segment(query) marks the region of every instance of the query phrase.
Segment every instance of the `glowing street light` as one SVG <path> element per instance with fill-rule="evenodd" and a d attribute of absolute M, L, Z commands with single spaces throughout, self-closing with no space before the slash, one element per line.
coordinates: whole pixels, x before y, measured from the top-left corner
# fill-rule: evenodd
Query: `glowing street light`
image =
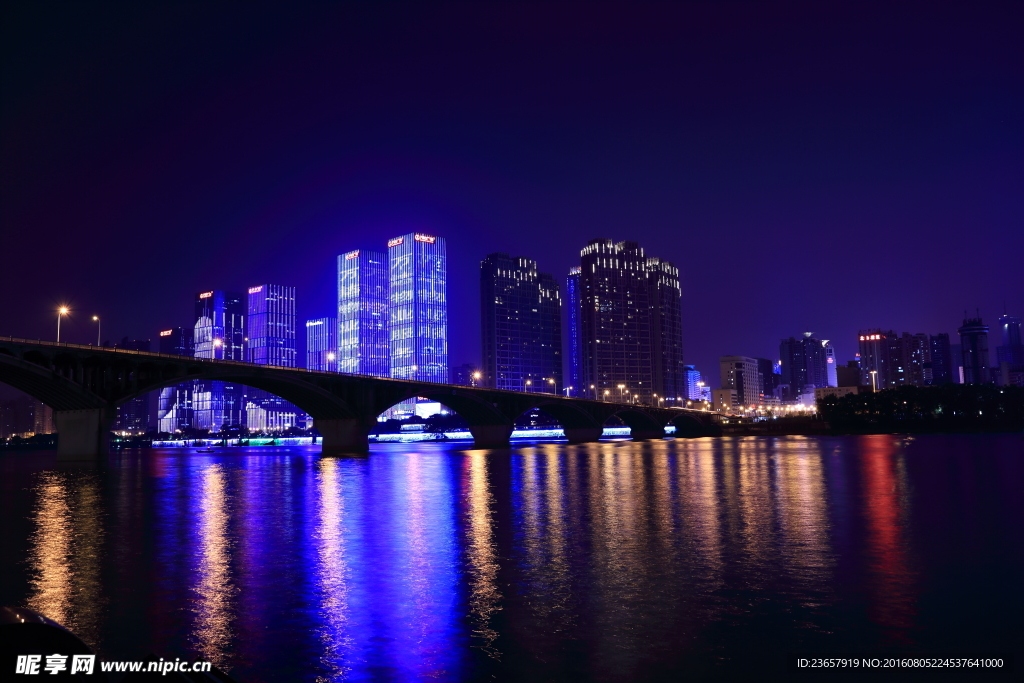
<path fill-rule="evenodd" d="M 69 314 L 69 309 L 63 306 L 58 309 L 57 326 L 57 342 L 60 343 L 60 323 L 62 317 Z"/>
<path fill-rule="evenodd" d="M 553 390 L 553 393 L 557 393 L 557 391 L 555 388 L 555 381 L 553 378 L 549 378 L 548 381 L 549 385 L 551 385 Z"/>
<path fill-rule="evenodd" d="M 529 389 L 532 384 L 532 381 L 528 379 L 525 381 L 526 391 L 527 391 L 531 390 Z"/>
<path fill-rule="evenodd" d="M 872 383 L 873 393 L 877 392 L 876 381 L 876 376 L 877 370 L 872 370 L 870 372 L 872 379 Z"/>
<path fill-rule="evenodd" d="M 93 321 L 97 322 L 97 342 L 96 346 L 99 347 L 101 343 L 100 341 L 101 337 L 101 321 L 98 315 L 94 315 L 92 318 Z"/>
<path fill-rule="evenodd" d="M 478 386 L 480 380 L 482 375 L 479 371 L 476 371 L 472 373 L 472 379 L 473 381 L 472 386 Z"/>
<path fill-rule="evenodd" d="M 620 400 L 622 399 L 623 395 L 623 391 L 625 387 L 624 383 L 616 386 L 619 389 L 620 393 Z"/>

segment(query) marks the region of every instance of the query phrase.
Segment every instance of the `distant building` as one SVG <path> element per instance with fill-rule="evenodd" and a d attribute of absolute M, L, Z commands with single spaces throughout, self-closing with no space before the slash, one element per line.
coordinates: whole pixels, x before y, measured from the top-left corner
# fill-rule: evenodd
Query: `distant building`
<path fill-rule="evenodd" d="M 150 394 L 145 394 L 129 401 L 117 407 L 113 429 L 120 432 L 124 431 L 133 434 L 144 434 L 149 430 L 151 421 L 150 404 Z M 120 342 L 115 344 L 115 348 L 125 349 L 148 352 L 152 350 L 151 340 L 132 340 L 126 337 Z"/>
<path fill-rule="evenodd" d="M 1008 363 L 1011 367 L 1017 365 L 1024 365 L 1024 346 L 1021 335 L 1022 319 L 1018 316 L 1003 315 L 997 320 L 1002 342 L 996 349 L 997 363 Z"/>
<path fill-rule="evenodd" d="M 685 397 L 686 400 L 696 401 L 703 400 L 701 391 L 703 384 L 701 374 L 693 365 L 684 365 L 684 372 L 686 392 Z M 681 407 L 686 404 L 682 401 L 678 401 L 674 404 Z"/>
<path fill-rule="evenodd" d="M 735 390 L 735 399 L 742 405 L 746 406 L 759 405 L 762 391 L 761 382 L 757 359 L 743 356 L 722 356 L 720 360 L 720 383 L 721 389 Z"/>
<path fill-rule="evenodd" d="M 337 317 L 328 317 L 309 320 L 305 322 L 306 336 L 306 368 L 310 370 L 338 372 L 338 353 L 337 349 L 338 327 Z"/>
<path fill-rule="evenodd" d="M 14 437 L 27 438 L 39 433 L 51 433 L 55 431 L 52 426 L 52 410 L 49 410 L 49 428 L 44 431 L 39 428 L 46 428 L 47 412 L 48 408 L 38 400 L 28 395 L 22 395 L 10 399 L 0 400 L 0 438 L 8 439 Z"/>
<path fill-rule="evenodd" d="M 580 279 L 581 267 L 572 267 L 566 281 L 566 294 L 565 298 L 566 308 L 567 330 L 566 373 L 565 380 L 570 388 L 569 395 L 574 396 L 590 395 L 584 391 L 582 375 L 583 359 L 582 355 Z"/>
<path fill-rule="evenodd" d="M 453 385 L 462 386 L 482 386 L 483 374 L 480 370 L 472 365 L 467 363 L 452 367 L 449 374 L 449 383 Z"/>
<path fill-rule="evenodd" d="M 781 384 L 781 364 L 777 361 L 761 358 L 757 358 L 758 372 L 760 376 L 761 384 L 761 395 L 766 398 L 768 397 L 779 398 L 778 394 L 778 390 Z"/>
<path fill-rule="evenodd" d="M 829 342 L 829 340 L 823 340 L 822 344 L 824 350 L 826 365 L 826 376 L 827 386 L 832 387 L 838 386 L 837 373 L 837 364 L 834 347 Z"/>
<path fill-rule="evenodd" d="M 837 378 L 837 387 L 843 387 L 857 386 L 862 384 L 860 360 L 851 360 L 844 366 L 840 366 L 836 368 Z"/>
<path fill-rule="evenodd" d="M 926 369 L 925 383 L 931 385 L 941 385 L 954 382 L 955 378 L 953 370 L 953 358 L 949 335 L 944 332 L 929 337 L 929 358 Z"/>
<path fill-rule="evenodd" d="M 538 272 L 536 261 L 503 253 L 492 253 L 482 261 L 480 270 L 483 373 L 484 385 L 498 389 L 560 393 L 564 387 L 562 376 L 561 302 L 558 285 L 550 275 Z"/>
<path fill-rule="evenodd" d="M 729 388 L 721 388 L 712 391 L 712 409 L 717 411 L 730 412 L 741 410 L 741 399 L 737 390 Z"/>
<path fill-rule="evenodd" d="M 854 386 L 827 387 L 821 388 L 815 388 L 814 393 L 814 397 L 816 401 L 829 396 L 834 396 L 839 398 L 851 394 L 855 395 L 859 393 L 871 392 L 871 387 L 852 385 Z"/>
<path fill-rule="evenodd" d="M 338 308 L 336 340 L 331 346 L 336 347 L 337 361 L 335 370 L 340 372 L 382 377 L 389 376 L 391 365 L 391 344 L 388 337 L 389 295 L 388 257 L 383 251 L 355 250 L 338 257 Z M 399 315 L 409 316 L 410 310 L 406 304 Z M 318 340 L 318 348 L 325 349 L 326 338 Z"/>
<path fill-rule="evenodd" d="M 297 367 L 296 310 L 296 295 L 294 287 L 269 284 L 248 287 L 247 310 L 247 349 L 250 363 L 292 368 Z M 245 391 L 245 425 L 252 431 L 282 431 L 292 427 L 304 427 L 308 419 L 306 414 L 288 401 L 266 391 L 247 387 Z"/>
<path fill-rule="evenodd" d="M 448 382 L 446 251 L 444 238 L 420 233 L 411 233 L 388 240 L 389 300 L 387 328 L 390 342 L 390 377 L 444 383 Z M 339 352 L 344 351 L 344 338 L 339 344 Z"/>
<path fill-rule="evenodd" d="M 988 326 L 984 325 L 982 319 L 978 318 L 965 318 L 962 326 L 958 329 L 962 350 L 962 364 L 964 375 L 964 383 L 969 384 L 989 383 L 990 379 L 989 374 Z"/>
<path fill-rule="evenodd" d="M 245 320 L 246 304 L 242 294 L 218 290 L 197 293 L 195 302 L 196 321 L 194 327 L 194 357 L 201 358 L 245 361 Z M 239 384 L 205 380 L 195 380 L 192 396 L 193 428 L 217 432 L 226 427 L 245 424 L 245 389 Z"/>
<path fill-rule="evenodd" d="M 828 374 L 825 347 L 825 343 L 813 337 L 811 332 L 807 332 L 799 339 L 791 337 L 780 341 L 781 383 L 787 387 L 782 398 L 786 400 L 797 400 L 800 395 L 813 392 L 814 388 L 828 386 Z"/>
<path fill-rule="evenodd" d="M 190 429 L 193 424 L 192 394 L 195 382 L 186 382 L 171 386 L 164 387 L 160 390 L 157 402 L 157 428 L 159 432 L 173 433 Z M 182 356 L 194 356 L 194 328 L 175 327 L 158 332 L 158 353 Z"/>
<path fill-rule="evenodd" d="M 672 403 L 686 392 L 681 339 L 681 299 L 678 270 L 670 263 L 646 256 L 637 242 L 594 239 L 581 252 L 580 290 L 581 312 L 580 328 L 582 367 L 580 384 L 588 394 L 599 398 L 617 396 L 621 390 L 643 403 Z"/>

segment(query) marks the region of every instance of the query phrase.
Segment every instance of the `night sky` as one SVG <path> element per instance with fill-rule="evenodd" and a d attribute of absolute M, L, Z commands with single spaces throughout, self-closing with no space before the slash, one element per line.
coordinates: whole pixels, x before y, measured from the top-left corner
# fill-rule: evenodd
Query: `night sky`
<path fill-rule="evenodd" d="M 991 325 L 1003 310 L 1024 315 L 1024 6 L 1020 3 L 705 3 L 685 4 L 338 3 L 303 6 L 5 3 L 2 10 L 0 132 L 1 335 L 54 339 L 56 306 L 67 302 L 74 310 L 61 329 L 64 341 L 95 342 L 94 314 L 102 316 L 104 339 L 155 338 L 158 329 L 190 324 L 195 292 L 271 283 L 297 286 L 300 338 L 303 319 L 333 314 L 336 255 L 355 248 L 384 248 L 387 238 L 415 230 L 443 236 L 448 242 L 450 363 L 479 362 L 479 261 L 494 250 L 531 257 L 562 282 L 589 238 L 630 239 L 682 268 L 685 360 L 715 378 L 720 354 L 778 357 L 778 339 L 808 331 L 834 341 L 840 362 L 853 357 L 859 328 L 954 334 L 967 308 Z"/>

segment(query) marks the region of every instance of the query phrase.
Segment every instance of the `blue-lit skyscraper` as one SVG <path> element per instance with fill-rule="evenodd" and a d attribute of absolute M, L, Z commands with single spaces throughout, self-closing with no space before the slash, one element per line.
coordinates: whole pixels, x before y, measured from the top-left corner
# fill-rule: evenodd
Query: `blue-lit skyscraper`
<path fill-rule="evenodd" d="M 246 347 L 250 362 L 281 367 L 297 367 L 296 330 L 296 300 L 294 287 L 268 284 L 263 284 L 248 288 L 247 323 L 247 340 Z M 308 417 L 294 405 L 266 391 L 246 387 L 245 422 L 250 431 L 282 431 L 291 427 L 304 426 Z"/>
<path fill-rule="evenodd" d="M 550 275 L 538 272 L 536 262 L 522 257 L 514 258 L 504 252 L 487 255 L 481 264 L 481 305 L 483 365 L 483 380 L 487 386 L 505 390 L 559 393 L 564 389 L 562 378 L 561 303 L 557 284 Z"/>
<path fill-rule="evenodd" d="M 388 240 L 389 290 L 388 327 L 390 346 L 390 377 L 443 383 L 448 382 L 446 262 L 445 239 L 420 233 L 411 233 Z"/>
<path fill-rule="evenodd" d="M 388 305 L 389 279 L 387 255 L 381 252 L 362 250 L 357 250 L 338 256 L 338 307 L 336 351 L 338 372 L 385 377 L 389 375 L 391 348 L 388 335 Z"/>
<path fill-rule="evenodd" d="M 337 318 L 332 317 L 307 320 L 305 324 L 306 334 L 306 368 L 310 370 L 338 372 L 337 351 L 338 327 Z"/>
<path fill-rule="evenodd" d="M 242 294 L 215 290 L 198 293 L 195 306 L 196 320 L 194 327 L 194 357 L 203 358 L 245 361 L 245 305 Z M 197 380 L 194 385 L 192 402 L 195 428 L 216 432 L 225 427 L 245 424 L 245 413 L 244 409 L 245 389 L 238 384 L 205 380 Z"/>
<path fill-rule="evenodd" d="M 247 348 L 249 362 L 284 367 L 297 367 L 295 287 L 265 284 L 248 288 Z"/>
<path fill-rule="evenodd" d="M 582 355 L 580 321 L 581 306 L 580 299 L 580 267 L 572 267 L 569 272 L 566 283 L 567 329 L 567 355 L 566 359 L 567 371 L 567 382 L 570 388 L 569 393 L 573 396 L 582 396 L 587 395 L 582 389 Z"/>

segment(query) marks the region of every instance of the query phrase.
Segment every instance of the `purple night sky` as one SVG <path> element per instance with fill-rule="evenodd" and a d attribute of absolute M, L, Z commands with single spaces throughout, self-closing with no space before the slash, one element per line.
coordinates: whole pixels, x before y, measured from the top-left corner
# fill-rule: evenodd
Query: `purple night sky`
<path fill-rule="evenodd" d="M 686 362 L 715 377 L 720 354 L 777 357 L 779 339 L 807 331 L 834 341 L 840 362 L 854 356 L 859 328 L 954 334 L 966 308 L 992 325 L 1003 310 L 1024 315 L 1024 11 L 1020 3 L 705 3 L 688 4 L 459 4 L 329 3 L 296 8 L 239 5 L 6 3 L 2 10 L 0 249 L 5 293 L 0 302 L 0 335 L 53 339 L 56 306 L 67 301 L 74 312 L 61 328 L 64 341 L 95 342 L 94 314 L 102 316 L 104 339 L 155 338 L 159 328 L 191 324 L 194 293 L 213 288 L 238 291 L 265 282 L 297 286 L 300 321 L 330 314 L 335 297 L 335 258 L 351 248 L 383 248 L 388 237 L 418 229 L 448 238 L 450 363 L 479 362 L 479 260 L 494 250 L 530 257 L 562 281 L 589 238 L 630 239 L 682 268 Z"/>

